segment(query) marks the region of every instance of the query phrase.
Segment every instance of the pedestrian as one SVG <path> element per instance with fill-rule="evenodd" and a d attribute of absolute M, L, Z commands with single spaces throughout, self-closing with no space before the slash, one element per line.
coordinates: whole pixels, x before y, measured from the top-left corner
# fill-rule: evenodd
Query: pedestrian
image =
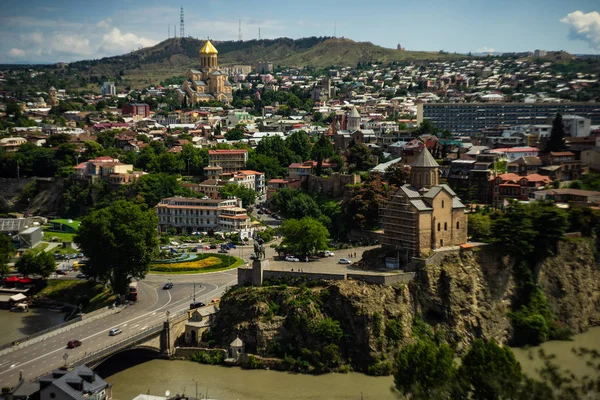
<path fill-rule="evenodd" d="M 354 258 L 356 258 L 356 252 L 354 252 Z"/>

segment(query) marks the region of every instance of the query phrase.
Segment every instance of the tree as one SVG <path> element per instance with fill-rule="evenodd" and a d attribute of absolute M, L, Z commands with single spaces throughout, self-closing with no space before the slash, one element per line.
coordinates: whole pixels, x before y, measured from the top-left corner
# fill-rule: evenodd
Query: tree
<path fill-rule="evenodd" d="M 295 253 L 302 255 L 307 255 L 314 254 L 316 251 L 327 248 L 329 236 L 329 233 L 324 225 L 314 218 L 306 217 L 299 219 L 289 219 L 284 221 L 281 229 L 284 236 L 282 245 L 290 249 Z"/>
<path fill-rule="evenodd" d="M 251 189 L 235 183 L 228 183 L 219 189 L 219 194 L 221 198 L 236 197 L 242 200 L 243 207 L 247 207 L 254 204 L 256 200 L 256 192 Z"/>
<path fill-rule="evenodd" d="M 413 394 L 413 398 L 424 399 L 439 399 L 448 398 L 456 372 L 454 364 L 454 351 L 446 344 L 437 345 L 431 340 L 421 340 L 416 343 L 405 346 L 401 349 L 395 361 L 394 383 L 397 389 L 404 395 Z"/>
<path fill-rule="evenodd" d="M 375 228 L 379 225 L 379 214 L 380 206 L 390 196 L 394 189 L 394 187 L 383 183 L 379 174 L 372 174 L 368 180 L 351 188 L 350 199 L 345 203 L 344 210 L 344 219 L 349 228 L 369 230 Z"/>
<path fill-rule="evenodd" d="M 283 176 L 285 175 L 287 171 L 286 168 L 281 166 L 277 158 L 273 156 L 268 156 L 264 154 L 259 154 L 253 153 L 249 158 L 246 166 L 249 169 L 265 173 L 265 178 L 267 181 L 272 178 Z"/>
<path fill-rule="evenodd" d="M 385 170 L 383 179 L 384 178 L 390 185 L 401 186 L 403 185 L 408 181 L 409 173 L 404 163 L 399 162 L 391 165 Z"/>
<path fill-rule="evenodd" d="M 310 154 L 311 159 L 316 160 L 317 164 L 316 170 L 315 172 L 317 176 L 320 176 L 322 172 L 322 165 L 323 161 L 331 157 L 335 154 L 333 146 L 330 139 L 323 134 L 318 140 L 313 147 Z"/>
<path fill-rule="evenodd" d="M 244 131 L 241 129 L 237 127 L 235 127 L 227 132 L 225 135 L 225 139 L 229 141 L 234 141 L 243 139 L 244 135 Z"/>
<path fill-rule="evenodd" d="M 46 278 L 55 271 L 56 267 L 54 259 L 52 255 L 43 251 L 36 253 L 33 251 L 28 251 L 22 255 L 16 263 L 15 266 L 18 272 L 24 276 L 33 275 L 40 275 L 44 278 Z"/>
<path fill-rule="evenodd" d="M 471 398 L 481 400 L 512 399 L 517 395 L 522 377 L 521 366 L 510 349 L 506 347 L 501 347 L 493 340 L 476 339 L 463 358 L 457 374 L 463 390 L 473 393 Z"/>
<path fill-rule="evenodd" d="M 546 152 L 555 152 L 562 151 L 566 149 L 565 140 L 565 135 L 564 128 L 562 120 L 562 115 L 559 113 L 557 113 L 553 121 L 550 136 L 547 141 L 545 148 Z"/>
<path fill-rule="evenodd" d="M 371 151 L 368 146 L 362 143 L 358 143 L 351 147 L 348 152 L 347 161 L 349 165 L 353 165 L 352 170 L 355 171 L 366 171 L 371 169 L 376 165 Z"/>
<path fill-rule="evenodd" d="M 295 132 L 287 138 L 285 142 L 290 151 L 297 155 L 302 162 L 308 160 L 311 154 L 312 145 L 310 139 L 308 135 L 305 131 L 301 130 Z"/>
<path fill-rule="evenodd" d="M 10 268 L 8 264 L 13 254 L 14 254 L 15 248 L 9 236 L 4 234 L 0 234 L 0 278 L 4 277 L 10 272 Z"/>
<path fill-rule="evenodd" d="M 158 220 L 154 211 L 120 199 L 105 208 L 92 212 L 83 218 L 75 241 L 90 259 L 83 272 L 102 281 L 110 281 L 115 292 L 121 294 L 126 293 L 130 279 L 143 279 L 148 271 L 150 263 L 157 254 L 159 243 L 157 233 Z"/>
<path fill-rule="evenodd" d="M 492 222 L 490 216 L 485 214 L 479 213 L 472 213 L 468 215 L 468 235 L 474 240 L 487 240 L 490 236 L 491 232 Z"/>
<path fill-rule="evenodd" d="M 93 159 L 103 155 L 106 155 L 107 153 L 104 147 L 97 142 L 95 141 L 86 141 L 84 144 L 84 151 L 83 156 L 84 154 L 85 159 Z"/>

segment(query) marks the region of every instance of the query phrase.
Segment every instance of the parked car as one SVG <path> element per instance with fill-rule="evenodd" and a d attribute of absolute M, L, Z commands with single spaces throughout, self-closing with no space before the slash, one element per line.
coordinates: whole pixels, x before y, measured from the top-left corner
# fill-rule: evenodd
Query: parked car
<path fill-rule="evenodd" d="M 190 304 L 190 310 L 196 309 L 201 307 L 205 307 L 206 305 L 202 302 L 195 302 Z"/>
<path fill-rule="evenodd" d="M 214 305 L 219 303 L 220 301 L 220 299 L 216 298 L 215 298 L 211 300 L 211 304 L 213 304 Z"/>
<path fill-rule="evenodd" d="M 292 256 L 286 256 L 285 259 L 285 261 L 295 262 L 299 262 L 300 261 L 299 258 Z"/>
<path fill-rule="evenodd" d="M 172 282 L 168 282 L 163 285 L 163 290 L 167 290 L 173 288 L 173 284 Z"/>
<path fill-rule="evenodd" d="M 228 249 L 222 248 L 218 250 L 218 253 L 227 253 L 230 251 L 226 250 Z"/>
<path fill-rule="evenodd" d="M 205 250 L 209 250 L 212 248 L 209 246 L 204 246 L 203 249 Z"/>
<path fill-rule="evenodd" d="M 66 272 L 63 270 L 57 270 L 55 271 L 57 275 L 66 275 Z"/>
<path fill-rule="evenodd" d="M 262 209 L 261 211 L 260 209 L 257 213 L 257 214 L 261 214 L 262 216 L 263 212 Z"/>
<path fill-rule="evenodd" d="M 353 263 L 349 260 L 345 258 L 341 258 L 338 260 L 338 264 L 351 264 Z"/>
<path fill-rule="evenodd" d="M 169 250 L 170 248 L 169 246 L 165 245 L 164 246 L 160 246 L 160 249 L 163 250 Z"/>
<path fill-rule="evenodd" d="M 325 252 L 324 250 L 325 257 L 332 257 L 336 255 L 332 252 L 328 250 L 326 250 Z"/>
<path fill-rule="evenodd" d="M 71 349 L 78 347 L 82 345 L 82 343 L 80 340 L 72 339 L 74 340 L 70 340 L 67 344 L 67 347 Z"/>
<path fill-rule="evenodd" d="M 82 273 L 78 273 L 76 276 L 76 278 L 82 279 L 86 279 L 87 277 L 86 275 Z"/>
<path fill-rule="evenodd" d="M 210 244 L 210 249 L 216 249 L 217 247 L 217 245 L 216 244 L 212 244 L 211 246 Z"/>
<path fill-rule="evenodd" d="M 122 331 L 120 328 L 114 328 L 109 331 L 109 336 L 115 336 L 123 332 Z"/>
<path fill-rule="evenodd" d="M 228 245 L 230 249 L 235 249 L 237 248 L 235 244 L 233 243 L 229 243 Z"/>

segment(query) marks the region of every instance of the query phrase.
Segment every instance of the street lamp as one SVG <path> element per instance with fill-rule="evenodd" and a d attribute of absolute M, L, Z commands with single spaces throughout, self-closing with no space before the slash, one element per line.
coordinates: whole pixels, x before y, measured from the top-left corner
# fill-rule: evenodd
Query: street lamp
<path fill-rule="evenodd" d="M 64 353 L 62 359 L 63 357 L 64 363 L 64 368 L 67 368 L 67 362 L 69 355 L 68 353 Z"/>

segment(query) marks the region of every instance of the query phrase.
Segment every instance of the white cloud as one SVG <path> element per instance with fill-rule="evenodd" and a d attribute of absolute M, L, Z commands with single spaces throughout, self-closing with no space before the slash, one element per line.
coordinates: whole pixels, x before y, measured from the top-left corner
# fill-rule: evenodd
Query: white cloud
<path fill-rule="evenodd" d="M 103 29 L 110 29 L 112 21 L 111 18 L 108 18 L 101 21 L 96 24 L 96 27 Z"/>
<path fill-rule="evenodd" d="M 496 50 L 494 48 L 486 46 L 482 46 L 478 51 L 482 53 L 494 53 Z"/>
<path fill-rule="evenodd" d="M 600 13 L 595 11 L 587 13 L 578 10 L 568 14 L 568 15 L 559 21 L 569 26 L 569 37 L 574 40 L 580 40 L 588 42 L 590 47 L 596 50 L 600 50 Z"/>
<path fill-rule="evenodd" d="M 100 52 L 113 53 L 123 53 L 135 50 L 140 47 L 146 47 L 155 45 L 157 42 L 153 40 L 138 36 L 132 33 L 122 33 L 119 28 L 113 27 L 108 33 L 104 34 L 100 47 Z"/>
<path fill-rule="evenodd" d="M 9 52 L 9 54 L 10 56 L 15 58 L 22 57 L 25 55 L 25 51 L 21 49 L 17 48 L 12 48 Z"/>
<path fill-rule="evenodd" d="M 78 55 L 81 56 L 86 56 L 94 54 L 94 50 L 90 44 L 90 40 L 78 35 L 58 33 L 51 38 L 49 45 L 49 49 L 57 53 Z"/>

